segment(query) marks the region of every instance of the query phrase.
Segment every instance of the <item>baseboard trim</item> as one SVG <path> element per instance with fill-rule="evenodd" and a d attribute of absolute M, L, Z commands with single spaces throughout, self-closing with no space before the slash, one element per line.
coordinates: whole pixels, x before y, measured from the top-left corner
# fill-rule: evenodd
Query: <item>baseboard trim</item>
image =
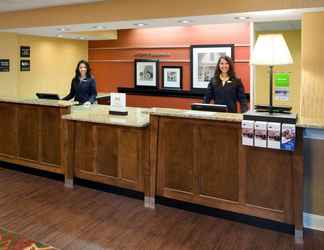
<path fill-rule="evenodd" d="M 315 214 L 303 213 L 303 219 L 304 227 L 307 228 L 322 231 L 324 231 L 324 216 L 317 215 Z"/>

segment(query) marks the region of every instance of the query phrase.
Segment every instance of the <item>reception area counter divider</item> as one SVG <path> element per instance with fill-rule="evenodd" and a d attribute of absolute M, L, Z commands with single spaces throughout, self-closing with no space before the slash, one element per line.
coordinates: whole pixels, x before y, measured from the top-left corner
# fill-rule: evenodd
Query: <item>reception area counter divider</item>
<path fill-rule="evenodd" d="M 8 98 L 0 97 L 0 115 L 1 119 L 0 126 L 0 160 L 12 163 L 60 174 L 64 174 L 65 170 L 64 155 L 65 149 L 63 134 L 63 124 L 62 115 L 69 113 L 72 103 L 66 101 L 44 100 L 25 100 L 17 98 Z"/>
<path fill-rule="evenodd" d="M 145 197 L 144 206 L 155 208 L 155 197 L 159 196 L 202 205 L 294 225 L 296 240 L 302 240 L 303 218 L 303 129 L 307 124 L 297 125 L 296 151 L 290 152 L 272 149 L 243 146 L 241 142 L 241 114 L 219 113 L 173 109 L 154 108 L 150 109 L 138 108 L 128 108 L 128 116 L 114 116 L 109 114 L 107 105 L 92 105 L 88 108 L 80 106 L 71 107 L 71 103 L 58 101 L 21 100 L 1 98 L 0 103 L 0 114 L 2 118 L 0 129 L 0 160 L 65 175 L 65 185 L 73 188 L 73 177 L 79 178 L 143 192 Z"/>

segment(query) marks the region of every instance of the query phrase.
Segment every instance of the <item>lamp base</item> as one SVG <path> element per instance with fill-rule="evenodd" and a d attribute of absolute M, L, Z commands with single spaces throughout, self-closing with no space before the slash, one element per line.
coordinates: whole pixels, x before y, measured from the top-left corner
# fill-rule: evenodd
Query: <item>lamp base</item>
<path fill-rule="evenodd" d="M 275 113 L 279 113 L 290 114 L 291 112 L 292 107 L 286 106 L 275 106 L 259 105 L 255 105 L 255 111 L 258 112 L 264 112 Z"/>

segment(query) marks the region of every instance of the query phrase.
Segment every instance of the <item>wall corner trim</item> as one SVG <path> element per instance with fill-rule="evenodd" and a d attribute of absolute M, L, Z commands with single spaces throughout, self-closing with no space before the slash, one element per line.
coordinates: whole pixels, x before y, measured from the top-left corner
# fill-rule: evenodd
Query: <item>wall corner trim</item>
<path fill-rule="evenodd" d="M 322 231 L 324 231 L 324 216 L 317 215 L 315 214 L 303 213 L 303 219 L 304 227 L 307 228 Z"/>

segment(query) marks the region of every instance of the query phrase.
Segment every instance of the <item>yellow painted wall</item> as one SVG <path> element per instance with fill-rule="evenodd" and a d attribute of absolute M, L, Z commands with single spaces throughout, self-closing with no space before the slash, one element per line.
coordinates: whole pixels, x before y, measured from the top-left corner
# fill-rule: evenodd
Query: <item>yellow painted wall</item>
<path fill-rule="evenodd" d="M 324 48 L 324 37 L 323 33 L 324 21 L 324 11 L 319 13 L 308 13 L 303 16 L 302 21 L 302 42 L 303 46 L 302 51 L 302 64 L 301 103 L 300 111 L 301 117 L 305 122 L 310 121 L 317 121 L 323 123 L 324 121 L 324 58 L 323 54 Z"/>
<path fill-rule="evenodd" d="M 12 33 L 0 33 L 0 59 L 10 59 L 10 72 L 0 72 L 0 96 L 19 97 L 35 98 L 35 92 L 52 92 L 57 93 L 61 96 L 66 95 L 69 91 L 71 80 L 74 75 L 76 66 L 79 60 L 83 59 L 87 60 L 88 56 L 88 42 L 84 41 L 61 39 L 33 36 L 19 35 Z M 31 46 L 31 71 L 27 72 L 20 72 L 20 46 Z"/>
<path fill-rule="evenodd" d="M 17 72 L 18 58 L 17 60 L 18 53 L 16 47 L 17 49 L 17 38 L 16 34 L 10 33 L 0 33 L 0 59 L 9 59 L 10 61 L 10 71 L 8 72 L 0 72 L 0 96 L 7 96 L 11 97 L 17 95 L 17 80 L 18 76 Z"/>
<path fill-rule="evenodd" d="M 87 60 L 88 54 L 88 41 L 68 40 L 64 39 L 29 36 L 18 35 L 18 46 L 31 46 L 31 72 L 19 72 L 18 77 L 18 82 L 17 86 L 18 96 L 23 97 L 34 97 L 36 92 L 52 92 L 57 93 L 61 96 L 66 95 L 69 91 L 71 80 L 74 74 L 76 66 L 79 60 L 83 59 Z"/>
<path fill-rule="evenodd" d="M 290 106 L 294 107 L 292 111 L 298 113 L 299 109 L 299 104 L 301 80 L 301 30 L 293 30 L 289 31 L 282 31 L 260 32 L 256 32 L 256 39 L 259 34 L 276 33 L 281 33 L 283 34 L 288 46 L 294 61 L 294 63 L 290 65 L 282 66 L 275 66 L 273 71 L 290 72 L 290 80 L 289 97 L 288 101 L 281 101 L 275 100 L 275 96 L 273 94 L 273 104 L 275 105 Z M 268 67 L 264 66 L 256 66 L 255 85 L 255 104 L 269 104 L 269 80 Z"/>

